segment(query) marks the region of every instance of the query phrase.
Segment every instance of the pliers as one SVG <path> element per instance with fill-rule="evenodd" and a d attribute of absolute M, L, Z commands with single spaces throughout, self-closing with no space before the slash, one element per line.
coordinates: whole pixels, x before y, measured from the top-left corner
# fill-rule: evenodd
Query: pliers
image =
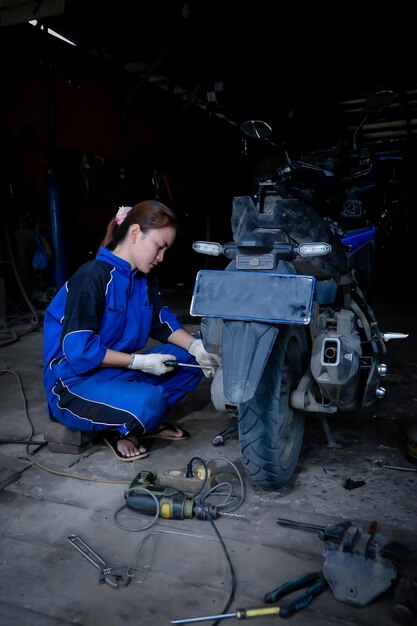
<path fill-rule="evenodd" d="M 328 583 L 321 572 L 314 572 L 304 576 L 284 583 L 272 591 L 265 594 L 264 601 L 267 603 L 275 603 L 285 596 L 297 590 L 307 588 L 303 593 L 291 602 L 280 607 L 279 616 L 283 618 L 289 617 L 298 611 L 304 608 L 310 604 L 314 598 L 320 594 L 328 587 Z"/>

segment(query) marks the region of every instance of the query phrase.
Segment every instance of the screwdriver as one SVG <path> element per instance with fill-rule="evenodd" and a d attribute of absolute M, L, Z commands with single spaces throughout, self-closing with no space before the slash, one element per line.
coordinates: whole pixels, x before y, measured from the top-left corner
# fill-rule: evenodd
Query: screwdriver
<path fill-rule="evenodd" d="M 285 525 L 291 527 L 309 530 L 319 530 L 318 535 L 321 540 L 328 541 L 334 541 L 341 542 L 348 528 L 353 524 L 348 520 L 334 524 L 329 524 L 325 526 L 312 523 L 306 523 L 279 517 L 276 522 L 281 525 Z"/>
<path fill-rule="evenodd" d="M 261 607 L 257 608 L 237 609 L 235 613 L 223 614 L 176 620 L 172 620 L 170 624 L 178 624 L 193 623 L 202 621 L 219 620 L 234 618 L 240 620 L 254 617 L 275 616 L 279 615 L 280 611 L 280 607 Z"/>
<path fill-rule="evenodd" d="M 164 362 L 165 365 L 170 366 L 175 368 L 180 367 L 187 367 L 194 368 L 207 369 L 211 367 L 212 366 L 204 366 L 192 364 L 184 363 L 179 362 L 175 360 L 169 360 Z"/>

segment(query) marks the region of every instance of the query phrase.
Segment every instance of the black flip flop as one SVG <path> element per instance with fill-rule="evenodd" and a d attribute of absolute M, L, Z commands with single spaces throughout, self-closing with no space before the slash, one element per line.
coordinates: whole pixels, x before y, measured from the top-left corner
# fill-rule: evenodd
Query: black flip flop
<path fill-rule="evenodd" d="M 107 433 L 103 436 L 103 440 L 106 444 L 112 451 L 118 459 L 124 462 L 130 462 L 141 459 L 145 458 L 149 455 L 149 451 L 144 452 L 133 456 L 127 457 L 122 455 L 119 451 L 117 447 L 117 442 L 124 437 L 118 438 L 111 433 Z M 125 439 L 129 439 L 126 436 Z"/>
<path fill-rule="evenodd" d="M 142 440 L 149 439 L 157 439 L 175 441 L 181 441 L 190 437 L 190 433 L 184 429 L 176 426 L 170 423 L 165 422 L 161 424 L 157 432 L 155 433 L 151 433 L 147 435 L 142 435 L 141 438 Z M 160 433 L 165 430 L 182 431 L 182 435 L 180 436 L 161 435 Z"/>

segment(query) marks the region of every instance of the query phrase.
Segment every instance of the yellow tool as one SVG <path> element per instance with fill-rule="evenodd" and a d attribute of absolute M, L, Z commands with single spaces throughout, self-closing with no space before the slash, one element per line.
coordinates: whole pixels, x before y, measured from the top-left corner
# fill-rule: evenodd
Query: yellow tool
<path fill-rule="evenodd" d="M 126 505 L 132 509 L 146 515 L 156 515 L 158 511 L 158 502 L 159 504 L 159 517 L 166 519 L 177 519 L 181 520 L 189 518 L 195 518 L 199 520 L 204 520 L 215 519 L 219 516 L 225 516 L 239 518 L 244 518 L 244 516 L 236 513 L 222 511 L 214 505 L 207 503 L 199 503 L 193 498 L 178 490 L 168 486 L 159 484 L 156 476 L 152 471 L 142 470 L 132 481 L 129 488 L 125 493 Z"/>
<path fill-rule="evenodd" d="M 182 624 L 202 621 L 221 620 L 230 618 L 234 618 L 240 620 L 254 617 L 277 616 L 280 612 L 280 607 L 257 607 L 259 608 L 236 609 L 236 613 L 221 614 L 202 617 L 184 619 L 172 620 L 170 624 Z"/>
<path fill-rule="evenodd" d="M 281 606 L 265 607 L 242 609 L 236 609 L 235 613 L 224 614 L 179 620 L 171 621 L 172 624 L 178 624 L 189 623 L 208 620 L 219 620 L 231 618 L 235 618 L 239 620 L 248 618 L 280 615 L 281 617 L 286 618 L 303 609 L 309 605 L 317 596 L 327 589 L 328 585 L 321 572 L 313 572 L 304 576 L 284 583 L 272 591 L 265 594 L 265 603 L 271 603 L 276 602 L 295 591 L 302 589 L 307 588 L 301 595 L 287 604 Z"/>

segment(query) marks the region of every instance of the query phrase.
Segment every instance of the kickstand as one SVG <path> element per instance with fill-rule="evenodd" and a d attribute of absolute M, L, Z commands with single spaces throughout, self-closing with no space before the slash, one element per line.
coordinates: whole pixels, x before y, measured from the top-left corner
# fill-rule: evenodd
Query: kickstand
<path fill-rule="evenodd" d="M 319 415 L 319 418 L 323 427 L 327 441 L 327 447 L 339 449 L 343 446 L 340 444 L 334 439 L 333 434 L 328 423 L 327 418 L 325 415 Z"/>
<path fill-rule="evenodd" d="M 218 434 L 213 437 L 211 441 L 212 445 L 217 446 L 219 446 L 224 445 L 224 440 L 229 437 L 235 432 L 238 430 L 238 425 L 236 424 L 229 427 L 222 431 Z"/>

